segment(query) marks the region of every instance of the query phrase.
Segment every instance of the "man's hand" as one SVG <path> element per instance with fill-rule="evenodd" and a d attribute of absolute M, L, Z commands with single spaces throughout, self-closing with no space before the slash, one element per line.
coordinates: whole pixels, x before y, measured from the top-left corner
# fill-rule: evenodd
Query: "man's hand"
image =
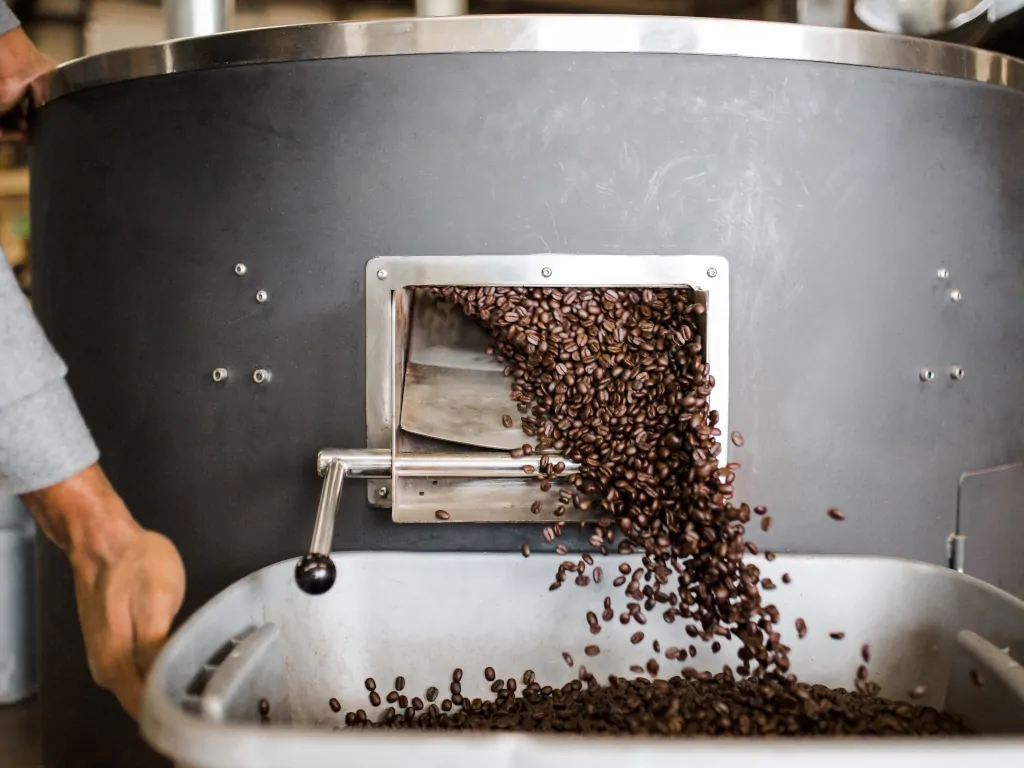
<path fill-rule="evenodd" d="M 0 36 L 0 115 L 6 115 L 19 107 L 23 98 L 27 95 L 38 96 L 40 85 L 38 78 L 56 67 L 56 62 L 38 50 L 29 39 L 20 26 Z M 11 126 L 0 129 L 0 141 L 9 142 L 24 141 L 27 133 L 27 125 L 23 114 L 15 114 Z"/>
<path fill-rule="evenodd" d="M 173 544 L 166 537 L 139 527 L 98 466 L 94 466 L 55 486 L 23 497 L 43 532 L 67 554 L 74 571 L 76 597 L 90 671 L 97 684 L 113 692 L 128 713 L 137 717 L 147 671 L 162 646 L 184 598 L 185 578 L 183 563 Z"/>

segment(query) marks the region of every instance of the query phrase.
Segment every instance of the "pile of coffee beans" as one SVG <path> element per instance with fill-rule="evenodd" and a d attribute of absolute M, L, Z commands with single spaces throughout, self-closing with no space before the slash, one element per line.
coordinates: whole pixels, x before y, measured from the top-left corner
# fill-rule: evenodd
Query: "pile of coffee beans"
<path fill-rule="evenodd" d="M 487 351 L 503 364 L 523 432 L 536 441 L 512 452 L 515 457 L 540 454 L 526 470 L 539 484 L 535 514 L 550 503 L 556 516 L 569 506 L 595 512 L 597 518 L 590 541 L 597 553 L 640 554 L 642 566 L 620 565 L 612 581 L 628 598 L 625 611 L 615 614 L 609 600 L 586 616 L 592 634 L 600 634 L 602 621 L 637 625 L 636 638 L 654 611 L 669 625 L 679 621 L 689 641 L 709 643 L 717 654 L 723 640 L 737 639 L 738 664 L 714 675 L 684 666 L 696 650 L 653 645 L 657 657 L 630 671 L 642 676 L 632 680 L 613 677 L 604 686 L 579 668 L 579 679 L 559 688 L 540 685 L 528 672 L 518 695 L 514 679 L 493 682 L 494 701 L 464 700 L 458 678 L 452 682 L 452 698 L 407 706 L 389 707 L 374 719 L 361 710 L 345 715 L 349 726 L 667 734 L 929 734 L 962 732 L 957 720 L 934 710 L 881 700 L 863 665 L 853 679 L 854 693 L 801 684 L 789 671 L 789 647 L 779 639 L 779 610 L 761 597 L 777 587 L 743 556 L 759 550 L 744 535 L 755 514 L 764 532 L 773 524 L 765 509 L 731 502 L 737 463 L 720 466 L 719 415 L 708 403 L 715 382 L 703 354 L 700 324 L 706 309 L 692 289 L 471 287 L 434 288 L 434 295 L 457 305 L 495 340 Z M 560 563 L 550 589 L 558 589 L 570 576 L 579 587 L 604 577 L 592 553 Z M 562 521 L 544 529 L 544 539 L 551 544 L 565 529 Z M 579 464 L 579 472 L 565 477 L 561 455 Z M 799 638 L 807 634 L 806 622 L 795 619 Z M 585 657 L 601 653 L 597 644 L 584 648 Z M 504 427 L 516 426 L 510 414 L 502 415 Z M 841 510 L 828 511 L 833 520 L 845 519 Z M 732 433 L 732 443 L 743 445 L 742 434 Z M 575 660 L 567 651 L 562 655 L 570 667 Z M 553 481 L 561 476 L 564 483 L 556 492 Z M 566 556 L 568 549 L 559 543 L 555 551 Z"/>
<path fill-rule="evenodd" d="M 494 681 L 494 700 L 467 699 L 456 693 L 436 704 L 437 688 L 427 695 L 428 704 L 415 697 L 408 706 L 389 706 L 374 719 L 361 709 L 344 715 L 346 726 L 378 729 L 479 730 L 697 736 L 728 735 L 953 735 L 966 732 L 957 719 L 931 708 L 891 702 L 862 693 L 772 680 L 735 679 L 728 671 L 713 676 L 687 669 L 686 674 L 658 680 L 611 677 L 605 686 L 586 674 L 586 683 L 576 679 L 559 688 L 540 684 L 529 669 L 522 677 L 522 691 L 517 695 L 516 679 Z"/>

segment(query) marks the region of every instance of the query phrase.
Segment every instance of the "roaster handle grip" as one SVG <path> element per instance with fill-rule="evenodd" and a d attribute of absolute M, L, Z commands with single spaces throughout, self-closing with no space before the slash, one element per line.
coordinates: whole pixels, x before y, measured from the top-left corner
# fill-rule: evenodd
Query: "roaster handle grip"
<path fill-rule="evenodd" d="M 336 567 L 330 556 L 333 538 L 334 524 L 344 482 L 345 466 L 342 461 L 334 461 L 327 464 L 324 474 L 323 484 L 309 553 L 301 558 L 297 564 L 295 574 L 296 582 L 301 590 L 311 595 L 318 595 L 327 592 L 334 584 L 336 577 Z"/>

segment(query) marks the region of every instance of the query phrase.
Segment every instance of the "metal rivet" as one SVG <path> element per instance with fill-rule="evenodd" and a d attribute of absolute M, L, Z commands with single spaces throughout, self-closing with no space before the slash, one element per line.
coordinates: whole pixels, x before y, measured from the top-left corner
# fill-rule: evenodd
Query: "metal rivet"
<path fill-rule="evenodd" d="M 268 370 L 260 368 L 255 370 L 252 377 L 254 382 L 257 384 L 262 384 L 270 380 L 270 373 Z"/>
<path fill-rule="evenodd" d="M 541 273 L 544 278 L 548 278 L 552 276 L 552 271 L 550 267 L 542 267 Z"/>
<path fill-rule="evenodd" d="M 965 375 L 965 371 L 962 367 L 958 366 L 951 366 L 949 370 L 949 375 L 951 379 L 955 380 L 959 380 L 963 379 Z"/>
<path fill-rule="evenodd" d="M 948 269 L 944 268 L 939 268 L 937 271 L 937 276 L 939 280 L 947 280 L 949 277 L 949 273 Z"/>
<path fill-rule="evenodd" d="M 247 266 L 243 263 L 239 263 L 235 265 L 234 270 L 236 275 L 241 276 L 245 275 L 247 271 Z"/>
<path fill-rule="evenodd" d="M 222 367 L 218 367 L 213 370 L 212 374 L 212 378 L 214 382 L 221 382 L 227 379 L 228 373 L 226 369 Z"/>
<path fill-rule="evenodd" d="M 707 270 L 707 275 L 709 278 L 713 278 L 717 276 L 718 272 L 716 268 L 712 267 Z"/>
<path fill-rule="evenodd" d="M 928 368 L 922 368 L 919 372 L 919 377 L 921 381 L 925 382 L 929 382 L 933 380 L 935 376 L 934 372 Z"/>
<path fill-rule="evenodd" d="M 259 290 L 256 294 L 255 298 L 258 303 L 265 303 L 268 299 L 268 295 L 267 291 L 263 290 Z"/>
<path fill-rule="evenodd" d="M 962 299 L 962 295 L 961 291 L 957 289 L 950 290 L 949 296 L 952 302 L 958 302 Z"/>
<path fill-rule="evenodd" d="M 377 494 L 379 498 L 387 498 L 389 494 L 388 488 L 386 486 L 382 486 L 377 490 Z"/>
<path fill-rule="evenodd" d="M 383 269 L 379 269 L 376 274 L 379 280 L 384 280 L 387 278 L 388 274 L 387 270 Z"/>

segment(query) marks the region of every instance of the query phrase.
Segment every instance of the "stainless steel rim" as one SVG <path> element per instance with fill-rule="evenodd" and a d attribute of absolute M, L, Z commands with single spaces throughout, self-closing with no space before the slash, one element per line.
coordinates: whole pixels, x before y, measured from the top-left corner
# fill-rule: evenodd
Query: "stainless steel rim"
<path fill-rule="evenodd" d="M 820 28 L 789 24 L 718 19 L 639 16 L 474 16 L 345 22 L 267 28 L 171 41 L 157 45 L 110 52 L 69 62 L 47 76 L 40 91 L 39 104 L 88 88 L 141 78 L 233 66 L 291 61 L 393 55 L 504 52 L 637 53 L 690 54 L 823 62 L 916 72 L 952 77 L 1024 90 L 1024 61 L 960 45 L 849 30 Z"/>

